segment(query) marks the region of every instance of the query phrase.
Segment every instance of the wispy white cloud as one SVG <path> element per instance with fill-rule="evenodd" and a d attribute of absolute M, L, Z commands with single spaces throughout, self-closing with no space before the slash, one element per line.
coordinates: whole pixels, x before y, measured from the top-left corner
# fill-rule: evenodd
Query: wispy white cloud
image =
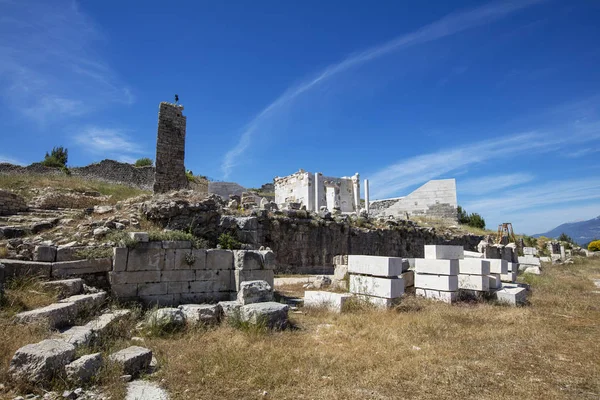
<path fill-rule="evenodd" d="M 25 165 L 26 163 L 9 156 L 4 155 L 0 154 L 0 163 L 8 163 L 16 165 Z"/>
<path fill-rule="evenodd" d="M 460 195 L 479 195 L 492 192 L 496 192 L 499 190 L 520 185 L 532 181 L 535 177 L 534 175 L 526 173 L 512 173 L 514 174 L 492 175 L 469 179 L 457 183 L 457 190 Z"/>
<path fill-rule="evenodd" d="M 145 154 L 144 148 L 137 143 L 127 134 L 123 131 L 118 129 L 103 128 L 92 126 L 86 128 L 80 133 L 74 136 L 74 141 L 86 151 L 95 155 L 100 155 L 104 158 L 112 158 L 124 162 L 134 162 L 137 156 Z"/>
<path fill-rule="evenodd" d="M 600 148 L 588 147 L 590 148 L 585 148 L 566 153 L 565 154 L 566 157 L 571 158 L 577 158 L 589 155 L 595 153 L 600 152 Z"/>
<path fill-rule="evenodd" d="M 244 129 L 237 144 L 227 152 L 222 163 L 221 168 L 224 178 L 228 177 L 235 166 L 239 157 L 246 151 L 251 142 L 251 138 L 265 120 L 271 117 L 296 98 L 335 76 L 350 69 L 395 51 L 415 45 L 429 42 L 489 23 L 521 9 L 545 0 L 522 0 L 516 1 L 496 2 L 466 11 L 450 14 L 435 22 L 425 26 L 413 32 L 403 35 L 383 44 L 352 55 L 340 62 L 329 66 L 309 80 L 289 89 L 252 119 Z"/>
<path fill-rule="evenodd" d="M 58 0 L 53 2 L 41 1 L 22 1 L 3 4 L 0 20 L 0 36 L 3 40 L 0 46 L 0 97 L 7 104 L 22 112 L 24 116 L 41 123 L 66 117 L 79 116 L 111 102 L 131 104 L 133 97 L 129 88 L 122 82 L 97 50 L 107 42 L 101 31 L 80 9 L 76 1 Z"/>

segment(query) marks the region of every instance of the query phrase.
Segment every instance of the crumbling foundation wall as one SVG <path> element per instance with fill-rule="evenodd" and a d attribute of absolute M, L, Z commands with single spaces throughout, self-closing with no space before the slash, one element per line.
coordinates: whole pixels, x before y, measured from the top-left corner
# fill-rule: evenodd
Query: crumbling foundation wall
<path fill-rule="evenodd" d="M 161 102 L 159 107 L 156 158 L 155 180 L 153 189 L 155 193 L 163 193 L 174 190 L 184 189 L 188 187 L 188 180 L 186 176 L 184 163 L 185 153 L 186 117 L 182 115 L 183 106 L 165 102 Z"/>

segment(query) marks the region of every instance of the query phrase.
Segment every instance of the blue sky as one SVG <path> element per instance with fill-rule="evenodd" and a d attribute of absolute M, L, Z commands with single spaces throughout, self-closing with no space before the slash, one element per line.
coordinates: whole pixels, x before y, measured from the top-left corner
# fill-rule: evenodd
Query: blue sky
<path fill-rule="evenodd" d="M 539 233 L 567 221 L 589 219 L 600 214 L 600 3 L 595 0 L 561 1 L 377 1 L 317 1 L 199 2 L 129 1 L 48 1 L 0 0 L 0 160 L 26 164 L 39 160 L 55 145 L 68 146 L 70 166 L 83 165 L 106 158 L 128 161 L 147 156 L 154 159 L 158 104 L 179 94 L 187 119 L 186 167 L 197 173 L 254 187 L 302 169 L 334 176 L 349 176 L 357 172 L 370 179 L 372 198 L 403 196 L 430 179 L 456 177 L 459 203 L 469 211 L 482 214 L 490 227 L 511 220 L 517 232 Z"/>

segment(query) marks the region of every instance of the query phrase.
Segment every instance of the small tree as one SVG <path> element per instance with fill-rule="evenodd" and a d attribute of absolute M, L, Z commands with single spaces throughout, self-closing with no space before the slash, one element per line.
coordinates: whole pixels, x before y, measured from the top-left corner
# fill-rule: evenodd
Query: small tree
<path fill-rule="evenodd" d="M 134 165 L 137 167 L 153 166 L 153 161 L 149 158 L 145 157 L 137 160 L 136 161 Z"/>
<path fill-rule="evenodd" d="M 588 250 L 591 251 L 600 251 L 600 240 L 596 240 L 591 242 L 590 242 L 588 246 Z"/>
<path fill-rule="evenodd" d="M 68 149 L 61 146 L 58 147 L 53 147 L 51 153 L 46 152 L 44 160 L 40 163 L 45 166 L 50 167 L 56 167 L 61 168 L 66 166 L 68 159 Z"/>
<path fill-rule="evenodd" d="M 468 214 L 461 206 L 457 206 L 457 218 L 459 223 L 462 224 L 481 229 L 485 229 L 485 221 L 482 216 L 476 213 Z"/>

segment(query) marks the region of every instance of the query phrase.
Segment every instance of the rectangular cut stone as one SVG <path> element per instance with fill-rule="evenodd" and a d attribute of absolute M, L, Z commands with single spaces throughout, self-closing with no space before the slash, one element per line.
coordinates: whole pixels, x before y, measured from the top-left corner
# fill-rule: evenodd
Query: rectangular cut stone
<path fill-rule="evenodd" d="M 414 285 L 414 271 L 405 271 L 407 272 L 403 272 L 400 276 L 404 281 L 404 285 L 405 289 L 409 287 L 415 286 Z"/>
<path fill-rule="evenodd" d="M 464 257 L 465 259 L 470 258 L 475 258 L 477 259 L 484 258 L 484 254 L 482 253 L 470 251 L 466 251 L 465 249 L 464 253 Z"/>
<path fill-rule="evenodd" d="M 169 306 L 178 305 L 180 298 L 178 294 L 163 294 L 161 295 L 151 295 L 139 296 L 138 298 L 141 303 L 148 307 L 159 306 Z"/>
<path fill-rule="evenodd" d="M 161 271 L 139 271 L 137 272 L 113 272 L 109 273 L 109 280 L 111 284 L 123 284 L 144 283 L 161 282 Z"/>
<path fill-rule="evenodd" d="M 55 303 L 44 307 L 29 311 L 21 312 L 15 316 L 16 321 L 22 323 L 47 323 L 52 328 L 57 328 L 68 325 L 74 320 L 78 312 L 78 308 L 77 304 L 68 302 L 70 303 Z"/>
<path fill-rule="evenodd" d="M 162 248 L 165 249 L 189 249 L 193 248 L 191 242 L 186 240 L 187 241 L 162 241 Z"/>
<path fill-rule="evenodd" d="M 389 308 L 393 306 L 399 299 L 399 298 L 394 299 L 390 298 L 385 298 L 373 296 L 363 295 L 354 295 L 355 299 L 358 301 L 367 303 L 379 308 Z"/>
<path fill-rule="evenodd" d="M 489 261 L 475 258 L 466 258 L 459 261 L 459 274 L 480 275 L 489 275 L 491 266 Z"/>
<path fill-rule="evenodd" d="M 509 262 L 508 263 L 508 272 L 518 272 L 519 263 Z"/>
<path fill-rule="evenodd" d="M 135 284 L 111 284 L 111 291 L 113 295 L 119 298 L 131 298 L 137 296 L 137 290 L 138 284 L 134 283 Z"/>
<path fill-rule="evenodd" d="M 121 364 L 123 369 L 123 373 L 135 376 L 146 371 L 150 365 L 152 358 L 152 351 L 142 347 L 136 346 L 132 346 L 110 355 L 110 360 Z"/>
<path fill-rule="evenodd" d="M 188 270 L 192 269 L 196 261 L 193 255 L 193 251 L 190 249 L 168 249 L 166 250 L 161 250 L 165 252 L 165 265 L 164 270 L 170 271 L 173 270 Z"/>
<path fill-rule="evenodd" d="M 495 292 L 496 299 L 500 302 L 505 303 L 516 306 L 517 305 L 524 304 L 527 300 L 527 289 L 519 287 L 503 287 Z"/>
<path fill-rule="evenodd" d="M 138 284 L 138 296 L 153 295 L 158 295 L 167 294 L 167 290 L 168 284 L 165 282 L 161 282 L 159 283 L 153 283 L 141 284 L 143 283 Z"/>
<path fill-rule="evenodd" d="M 458 276 L 459 284 L 459 289 L 471 290 L 480 291 L 489 291 L 489 279 L 487 275 L 471 275 L 461 274 Z"/>
<path fill-rule="evenodd" d="M 497 289 L 502 287 L 501 276 L 500 274 L 489 274 L 488 276 L 489 282 L 489 286 L 490 290 L 493 289 Z"/>
<path fill-rule="evenodd" d="M 423 274 L 448 275 L 458 275 L 459 271 L 459 260 L 426 259 L 415 259 L 415 272 Z"/>
<path fill-rule="evenodd" d="M 527 255 L 522 257 L 518 257 L 518 263 L 523 265 L 540 266 L 541 266 L 541 258 L 535 256 L 529 255 Z"/>
<path fill-rule="evenodd" d="M 490 273 L 495 274 L 506 274 L 508 271 L 508 263 L 506 260 L 496 259 L 485 259 L 490 262 Z"/>
<path fill-rule="evenodd" d="M 219 291 L 217 290 L 216 289 L 218 285 L 217 282 L 213 280 L 208 280 L 210 281 L 198 281 L 190 282 L 189 285 L 189 292 L 192 293 L 209 293 L 215 292 Z"/>
<path fill-rule="evenodd" d="M 263 280 L 267 282 L 272 287 L 274 287 L 274 274 L 273 270 L 234 270 L 234 281 L 235 285 L 234 290 L 239 291 L 240 283 L 244 281 L 259 280 Z"/>
<path fill-rule="evenodd" d="M 455 260 L 464 258 L 464 250 L 462 246 L 440 245 L 424 245 L 424 259 L 449 260 Z"/>
<path fill-rule="evenodd" d="M 339 264 L 335 265 L 334 272 L 334 280 L 340 281 L 343 280 L 347 279 L 348 269 L 348 265 Z"/>
<path fill-rule="evenodd" d="M 348 255 L 348 273 L 369 275 L 385 277 L 399 276 L 403 271 L 403 262 L 402 258 L 396 257 L 366 256 L 367 255 Z"/>
<path fill-rule="evenodd" d="M 500 275 L 502 283 L 503 282 L 508 282 L 512 283 L 516 282 L 517 276 L 517 272 L 515 271 L 513 272 L 509 272 L 506 274 L 502 274 Z"/>
<path fill-rule="evenodd" d="M 349 291 L 352 293 L 385 298 L 396 298 L 402 296 L 404 293 L 404 282 L 402 278 L 395 277 L 393 278 L 385 278 L 350 274 Z"/>
<path fill-rule="evenodd" d="M 451 291 L 453 292 L 435 290 L 421 289 L 416 289 L 416 295 L 430 299 L 441 301 L 448 303 L 452 303 L 458 300 L 458 296 L 457 292 Z"/>
<path fill-rule="evenodd" d="M 234 266 L 236 270 L 261 270 L 265 269 L 264 264 L 263 255 L 259 251 L 247 250 L 235 250 L 234 253 Z"/>
<path fill-rule="evenodd" d="M 161 282 L 172 282 L 191 281 L 195 281 L 195 270 L 174 270 L 172 271 L 163 271 L 161 275 Z"/>
<path fill-rule="evenodd" d="M 192 251 L 194 262 L 190 267 L 191 269 L 198 270 L 202 270 L 206 269 L 206 262 L 207 256 L 206 252 L 208 252 L 204 249 L 193 249 Z"/>
<path fill-rule="evenodd" d="M 155 249 L 151 248 L 139 248 L 134 248 L 128 250 L 127 271 L 131 272 L 140 271 L 159 271 L 164 269 L 165 263 L 164 251 L 159 248 Z"/>
<path fill-rule="evenodd" d="M 168 282 L 167 285 L 167 293 L 173 294 L 174 293 L 189 293 L 190 289 L 190 282 Z"/>
<path fill-rule="evenodd" d="M 526 257 L 527 255 L 536 256 L 537 254 L 537 249 L 534 247 L 524 247 L 523 249 L 523 253 Z"/>
<path fill-rule="evenodd" d="M 146 232 L 129 232 L 129 238 L 138 242 L 148 242 L 149 240 L 149 234 Z"/>
<path fill-rule="evenodd" d="M 437 290 L 446 291 L 458 291 L 458 275 L 438 275 L 424 274 L 416 273 L 415 278 L 415 287 L 417 288 Z"/>
<path fill-rule="evenodd" d="M 119 272 L 126 271 L 127 267 L 128 253 L 129 249 L 125 247 L 114 247 L 113 250 L 113 266 L 112 271 Z"/>
<path fill-rule="evenodd" d="M 112 270 L 112 262 L 111 258 L 99 258 L 101 259 L 80 260 L 74 261 L 58 262 L 52 263 L 52 277 L 60 277 L 79 276 L 87 274 L 91 274 L 104 272 L 108 272 Z"/>
<path fill-rule="evenodd" d="M 352 295 L 343 293 L 337 293 L 322 291 L 305 291 L 304 300 L 304 307 L 324 307 L 332 311 L 337 312 L 341 312 L 345 304 L 348 300 L 352 298 Z"/>
<path fill-rule="evenodd" d="M 223 301 L 228 301 L 232 295 L 235 297 L 235 292 L 205 292 L 203 293 L 183 293 L 179 295 L 179 301 L 182 303 L 193 303 L 197 304 L 204 303 L 211 303 Z"/>
<path fill-rule="evenodd" d="M 224 270 L 229 269 L 234 269 L 234 264 L 233 251 L 229 250 L 215 249 L 208 249 L 206 252 L 206 269 Z"/>
<path fill-rule="evenodd" d="M 60 297 L 65 297 L 72 296 L 78 294 L 82 292 L 84 283 L 82 279 L 78 278 L 74 278 L 72 279 L 58 280 L 46 282 L 42 283 L 42 287 L 57 291 Z"/>

